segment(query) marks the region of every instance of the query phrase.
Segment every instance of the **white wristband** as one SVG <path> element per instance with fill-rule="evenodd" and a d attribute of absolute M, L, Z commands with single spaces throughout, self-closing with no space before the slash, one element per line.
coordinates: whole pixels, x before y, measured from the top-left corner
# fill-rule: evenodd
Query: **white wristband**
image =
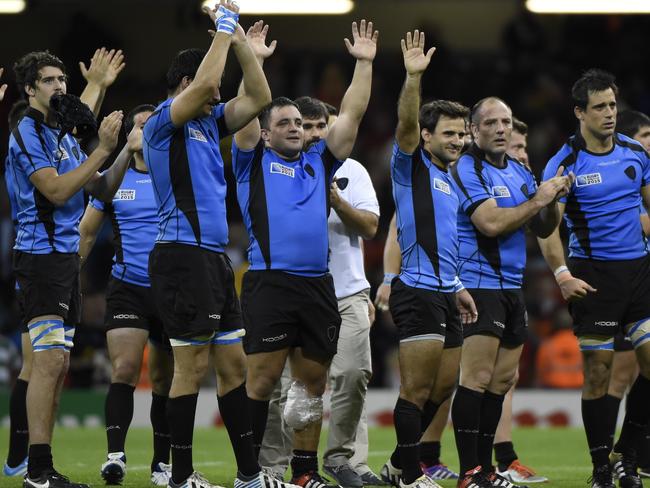
<path fill-rule="evenodd" d="M 556 278 L 561 274 L 569 271 L 568 267 L 564 265 L 563 265 L 561 266 L 560 266 L 554 270 L 554 275 Z"/>

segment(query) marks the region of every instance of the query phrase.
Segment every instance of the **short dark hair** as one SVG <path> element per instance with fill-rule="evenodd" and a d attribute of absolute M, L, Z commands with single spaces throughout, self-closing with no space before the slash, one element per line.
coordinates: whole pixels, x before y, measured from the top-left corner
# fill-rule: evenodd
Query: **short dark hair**
<path fill-rule="evenodd" d="M 328 103 L 324 102 L 322 102 L 326 109 L 329 116 L 338 116 L 339 112 L 338 108 Z"/>
<path fill-rule="evenodd" d="M 135 123 L 134 119 L 137 114 L 144 112 L 154 112 L 156 108 L 153 104 L 141 104 L 132 109 L 127 115 L 124 121 L 124 131 L 127 138 L 133 128 Z"/>
<path fill-rule="evenodd" d="M 467 120 L 469 109 L 463 105 L 457 102 L 445 100 L 435 100 L 422 105 L 419 112 L 419 122 L 420 128 L 425 128 L 433 133 L 441 116 L 445 116 L 451 118 L 460 118 Z"/>
<path fill-rule="evenodd" d="M 518 133 L 525 136 L 528 132 L 528 125 L 524 122 L 517 118 L 513 116 L 513 130 Z"/>
<path fill-rule="evenodd" d="M 20 121 L 29 107 L 29 103 L 24 99 L 22 99 L 15 102 L 10 109 L 8 116 L 8 122 L 9 130 L 12 131 L 17 127 Z"/>
<path fill-rule="evenodd" d="M 637 134 L 642 127 L 650 126 L 650 117 L 641 112 L 632 110 L 626 110 L 617 114 L 616 131 L 632 138 Z"/>
<path fill-rule="evenodd" d="M 175 91 L 182 81 L 182 79 L 186 76 L 192 79 L 196 76 L 196 73 L 207 51 L 196 48 L 191 48 L 185 50 L 179 51 L 173 60 L 167 72 L 166 77 L 167 88 L 169 92 Z"/>
<path fill-rule="evenodd" d="M 314 120 L 324 118 L 326 122 L 328 118 L 328 113 L 324 103 L 317 99 L 307 96 L 303 96 L 294 100 L 301 114 L 304 119 L 310 119 Z"/>
<path fill-rule="evenodd" d="M 618 95 L 618 88 L 616 84 L 614 75 L 604 70 L 594 68 L 587 71 L 574 83 L 571 93 L 575 106 L 586 109 L 588 102 L 590 93 L 600 92 L 611 88 L 616 96 Z"/>
<path fill-rule="evenodd" d="M 35 88 L 35 83 L 39 80 L 39 70 L 45 67 L 52 66 L 60 69 L 65 75 L 66 69 L 64 64 L 59 58 L 47 51 L 34 51 L 22 56 L 19 60 L 15 62 L 13 68 L 17 86 L 22 97 L 26 98 L 24 89 L 25 85 Z"/>
<path fill-rule="evenodd" d="M 482 105 L 489 101 L 493 101 L 500 102 L 507 106 L 511 110 L 510 106 L 502 99 L 498 97 L 494 96 L 490 96 L 481 99 L 474 104 L 471 109 L 470 114 L 470 122 L 474 124 L 478 124 L 481 120 L 478 116 L 480 112 Z"/>
<path fill-rule="evenodd" d="M 282 107 L 287 106 L 294 106 L 299 112 L 300 108 L 295 102 L 290 99 L 286 97 L 276 97 L 263 109 L 259 116 L 259 120 L 261 128 L 265 129 L 269 129 L 270 115 L 273 109 Z"/>

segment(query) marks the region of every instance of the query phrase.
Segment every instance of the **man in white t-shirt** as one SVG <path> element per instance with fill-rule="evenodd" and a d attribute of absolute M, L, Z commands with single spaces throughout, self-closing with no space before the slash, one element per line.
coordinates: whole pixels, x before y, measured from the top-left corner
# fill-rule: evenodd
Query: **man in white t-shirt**
<path fill-rule="evenodd" d="M 323 458 L 324 469 L 342 488 L 359 488 L 365 485 L 385 485 L 367 466 L 367 427 L 363 413 L 367 385 L 371 376 L 371 362 L 369 333 L 371 324 L 370 315 L 374 315 L 374 309 L 369 299 L 369 284 L 365 277 L 363 258 L 362 239 L 372 239 L 378 229 L 379 207 L 369 174 L 359 162 L 349 158 L 336 173 L 330 192 L 331 213 L 328 220 L 330 257 L 329 268 L 333 278 L 342 322 L 337 350 L 330 367 L 331 410 L 327 448 Z M 280 475 L 284 472 L 291 450 L 290 437 L 286 435 L 286 426 L 280 420 L 281 405 L 285 400 L 289 381 L 282 379 L 282 395 L 278 388 L 273 397 L 263 443 L 260 453 L 260 463 Z M 329 120 L 329 114 L 323 103 L 307 96 L 296 100 L 302 115 L 306 146 L 324 138 L 336 114 Z"/>

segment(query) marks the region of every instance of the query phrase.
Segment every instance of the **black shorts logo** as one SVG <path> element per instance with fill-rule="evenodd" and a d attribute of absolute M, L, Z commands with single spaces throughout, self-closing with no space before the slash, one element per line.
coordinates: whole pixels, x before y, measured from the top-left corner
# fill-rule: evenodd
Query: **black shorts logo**
<path fill-rule="evenodd" d="M 289 335 L 286 333 L 280 334 L 282 335 L 277 336 L 262 338 L 262 342 L 265 342 L 272 343 L 280 341 L 286 338 Z"/>
<path fill-rule="evenodd" d="M 329 328 L 328 326 L 327 332 L 328 338 L 330 342 L 334 342 L 334 341 L 336 337 L 337 327 L 335 326 L 330 326 Z"/>

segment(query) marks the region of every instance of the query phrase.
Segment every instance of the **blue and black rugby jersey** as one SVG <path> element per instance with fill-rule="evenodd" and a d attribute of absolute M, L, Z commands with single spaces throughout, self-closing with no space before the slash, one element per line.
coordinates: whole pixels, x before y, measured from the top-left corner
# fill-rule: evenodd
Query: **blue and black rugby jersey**
<path fill-rule="evenodd" d="M 171 120 L 170 108 L 173 99 L 168 99 L 157 107 L 144 126 L 143 135 L 143 152 L 151 177 L 158 209 L 159 222 L 157 242 L 174 242 L 202 247 L 214 251 L 223 252 L 228 240 L 228 232 L 225 201 L 227 188 L 224 173 L 224 165 L 219 146 L 220 139 L 228 135 L 224 113 L 225 103 L 214 107 L 211 115 L 189 121 L 182 128 L 175 127 Z"/>
<path fill-rule="evenodd" d="M 154 245 L 158 231 L 158 207 L 155 200 L 150 175 L 146 172 L 138 171 L 132 163 L 125 174 L 124 178 L 111 203 L 105 203 L 91 197 L 90 205 L 106 214 L 110 219 L 113 231 L 113 242 L 115 253 L 113 260 L 112 275 L 116 278 L 140 286 L 150 286 L 148 271 L 148 265 L 149 255 Z"/>
<path fill-rule="evenodd" d="M 248 258 L 251 270 L 280 270 L 303 276 L 320 276 L 328 272 L 328 242 L 329 188 L 335 172 L 343 162 L 336 159 L 327 148 L 324 140 L 301 152 L 297 160 L 286 160 L 264 146 L 262 139 L 255 148 L 249 151 L 240 150 L 233 141 L 233 167 L 237 181 L 238 200 L 250 239 Z"/>
<path fill-rule="evenodd" d="M 27 253 L 38 254 L 47 254 L 55 252 L 68 253 L 78 252 L 79 243 L 79 233 L 78 226 L 85 206 L 83 190 L 77 192 L 61 206 L 56 206 L 37 190 L 29 179 L 32 174 L 40 169 L 52 167 L 61 175 L 79 166 L 87 158 L 75 138 L 69 134 L 65 135 L 59 144 L 59 129 L 47 125 L 41 112 L 30 107 L 10 136 L 7 160 L 6 175 L 7 184 L 11 187 L 15 197 L 16 213 L 16 241 L 14 249 Z"/>
<path fill-rule="evenodd" d="M 641 202 L 640 188 L 650 184 L 650 157 L 639 143 L 621 134 L 614 134 L 614 144 L 610 152 L 599 154 L 589 152 L 581 135 L 577 132 L 549 161 L 544 171 L 543 179 L 547 180 L 555 175 L 560 165 L 565 167 L 564 175 L 571 171 L 577 176 L 569 194 L 560 201 L 566 204 L 564 218 L 569 231 L 569 257 L 603 260 L 624 260 L 640 258 L 648 253 L 648 247 L 639 218 L 639 206 Z"/>
<path fill-rule="evenodd" d="M 13 227 L 15 232 L 18 223 L 17 216 L 18 203 L 16 197 L 15 189 L 13 184 L 12 184 L 10 172 L 8 170 L 8 157 L 5 161 L 5 168 L 4 177 L 10 206 L 11 218 Z"/>
<path fill-rule="evenodd" d="M 419 146 L 413 154 L 403 153 L 395 142 L 391 162 L 391 172 L 397 219 L 398 239 L 402 256 L 402 263 L 400 279 L 409 286 L 444 292 L 452 292 L 460 289 L 457 275 L 458 251 L 457 217 L 459 200 L 448 172 L 435 165 L 431 160 L 431 155 Z"/>
<path fill-rule="evenodd" d="M 506 155 L 504 168 L 497 167 L 488 162 L 483 151 L 474 144 L 450 169 L 453 182 L 459 197 L 462 211 L 458 212 L 459 260 L 459 277 L 466 288 L 501 289 L 521 288 L 523 279 L 523 274 L 526 262 L 526 243 L 524 226 L 510 234 L 494 237 L 488 237 L 481 233 L 473 224 L 470 217 L 479 205 L 489 199 L 495 199 L 498 206 L 506 208 L 519 206 L 534 196 L 537 190 L 536 180 L 531 172 L 522 163 Z"/>

